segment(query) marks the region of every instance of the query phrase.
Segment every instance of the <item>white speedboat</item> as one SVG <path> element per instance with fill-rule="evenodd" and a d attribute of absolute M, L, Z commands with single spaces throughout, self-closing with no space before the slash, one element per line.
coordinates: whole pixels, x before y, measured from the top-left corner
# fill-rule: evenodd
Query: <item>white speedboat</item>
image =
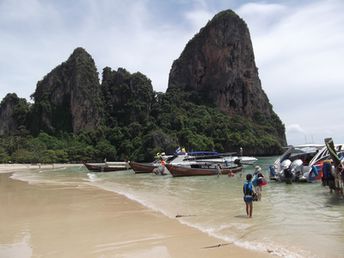
<path fill-rule="evenodd" d="M 270 166 L 270 180 L 284 181 L 287 182 L 297 181 L 306 182 L 310 182 L 321 179 L 321 174 L 323 163 L 326 160 L 330 159 L 330 155 L 325 145 L 319 144 L 306 144 L 304 145 L 289 146 L 287 150 L 279 157 L 275 160 L 274 164 Z M 344 156 L 344 144 L 337 144 L 335 147 L 337 152 L 340 157 Z"/>
<path fill-rule="evenodd" d="M 254 157 L 245 156 L 241 156 L 233 155 L 236 153 L 223 153 L 204 151 L 199 151 L 195 152 L 181 152 L 167 158 L 166 162 L 173 165 L 182 166 L 188 166 L 196 164 L 207 164 L 211 165 L 212 164 L 216 165 L 219 164 L 224 167 L 230 167 L 234 165 L 234 164 L 238 165 L 239 163 L 243 165 L 252 165 L 258 160 Z"/>

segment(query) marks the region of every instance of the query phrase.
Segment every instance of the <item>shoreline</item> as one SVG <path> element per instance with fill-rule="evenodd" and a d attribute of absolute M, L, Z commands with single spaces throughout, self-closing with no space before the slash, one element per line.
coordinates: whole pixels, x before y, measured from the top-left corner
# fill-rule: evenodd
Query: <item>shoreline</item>
<path fill-rule="evenodd" d="M 5 204 L 4 218 L 0 215 L 0 228 L 2 232 L 11 232 L 11 229 L 16 228 L 12 238 L 0 238 L 0 254 L 6 251 L 5 246 L 18 257 L 30 257 L 30 246 L 32 256 L 67 257 L 97 257 L 101 256 L 110 257 L 116 256 L 121 257 L 241 257 L 272 257 L 269 253 L 248 250 L 223 241 L 182 223 L 176 218 L 170 218 L 122 195 L 89 185 L 83 184 L 78 187 L 68 186 L 59 186 L 52 184 L 31 184 L 10 178 L 10 174 L 1 174 L 14 172 L 15 168 L 19 170 L 24 168 L 10 164 L 14 169 L 5 169 L 0 164 L 0 172 L 1 180 L 0 195 L 5 199 L 0 201 Z M 23 218 L 17 216 L 21 212 L 31 215 Z M 26 250 L 26 256 L 19 254 L 20 250 Z M 75 166 L 81 164 L 69 164 Z M 12 225 L 9 231 L 8 225 Z M 21 225 L 25 225 L 24 229 Z"/>
<path fill-rule="evenodd" d="M 73 167 L 82 166 L 84 165 L 80 163 L 70 164 L 57 163 L 45 164 L 39 164 L 41 163 L 33 164 L 29 164 L 7 163 L 5 164 L 0 164 L 0 173 L 10 173 L 18 170 L 27 169 L 51 169 L 56 168 Z"/>

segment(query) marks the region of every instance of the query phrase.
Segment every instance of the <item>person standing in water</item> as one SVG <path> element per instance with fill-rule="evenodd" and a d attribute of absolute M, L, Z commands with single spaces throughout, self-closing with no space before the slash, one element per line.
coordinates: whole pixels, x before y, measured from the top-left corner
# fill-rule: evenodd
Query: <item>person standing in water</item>
<path fill-rule="evenodd" d="M 243 186 L 244 201 L 246 205 L 246 212 L 248 217 L 251 218 L 252 218 L 253 206 L 253 198 L 254 194 L 253 187 L 251 180 L 252 180 L 252 176 L 251 174 L 247 174 L 246 177 L 246 181 Z"/>
<path fill-rule="evenodd" d="M 160 175 L 165 175 L 166 174 L 165 171 L 165 167 L 166 163 L 164 159 L 161 157 L 160 166 L 159 165 Z"/>
<path fill-rule="evenodd" d="M 330 192 L 331 194 L 335 188 L 335 179 L 333 175 L 333 170 L 332 165 L 330 160 L 325 160 L 323 163 L 323 169 L 322 167 L 323 172 L 322 181 L 323 186 L 329 186 Z"/>
<path fill-rule="evenodd" d="M 216 165 L 217 172 L 218 174 L 217 175 L 218 177 L 222 174 L 221 165 L 219 164 Z"/>
<path fill-rule="evenodd" d="M 261 172 L 261 168 L 260 166 L 256 166 L 253 178 L 252 183 L 254 187 L 254 190 L 257 196 L 256 195 L 257 199 L 255 200 L 260 201 L 261 199 L 262 185 L 264 177 L 262 173 Z"/>

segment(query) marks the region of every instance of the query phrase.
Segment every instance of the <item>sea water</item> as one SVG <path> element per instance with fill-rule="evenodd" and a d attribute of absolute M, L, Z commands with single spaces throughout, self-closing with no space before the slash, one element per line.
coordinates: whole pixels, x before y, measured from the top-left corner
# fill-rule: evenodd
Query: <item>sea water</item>
<path fill-rule="evenodd" d="M 89 173 L 84 166 L 60 169 L 40 170 L 32 170 L 13 174 L 12 178 L 27 181 L 33 183 L 48 183 L 72 185 L 78 187 L 88 184 L 110 191 L 121 194 L 167 216 L 177 219 L 182 223 L 196 228 L 219 239 L 219 244 L 231 243 L 249 249 L 271 253 L 277 256 L 290 257 L 344 257 L 344 199 L 334 194 L 330 194 L 328 188 L 322 187 L 320 183 L 296 183 L 289 185 L 283 183 L 271 182 L 263 187 L 262 200 L 253 204 L 253 218 L 247 218 L 243 199 L 242 188 L 246 174 L 254 172 L 254 166 L 246 166 L 243 172 L 239 173 L 232 177 L 226 175 L 216 176 L 205 176 L 172 178 L 172 176 L 158 176 L 151 174 L 136 174 L 131 170 L 119 172 L 101 173 Z M 260 158 L 256 164 L 261 166 L 267 179 L 268 177 L 268 167 L 276 157 Z"/>

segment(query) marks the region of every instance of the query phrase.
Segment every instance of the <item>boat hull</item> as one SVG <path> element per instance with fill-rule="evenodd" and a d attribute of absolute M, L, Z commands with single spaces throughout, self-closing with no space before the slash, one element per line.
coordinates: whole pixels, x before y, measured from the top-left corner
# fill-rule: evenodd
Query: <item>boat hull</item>
<path fill-rule="evenodd" d="M 104 164 L 100 165 L 96 165 L 87 163 L 84 163 L 85 166 L 89 171 L 94 172 L 111 172 L 127 170 L 128 169 L 127 166 L 108 166 Z"/>
<path fill-rule="evenodd" d="M 133 161 L 129 162 L 130 167 L 134 170 L 135 173 L 153 173 L 153 170 L 158 167 L 153 165 L 154 164 L 148 164 L 144 163 L 132 162 Z"/>
<path fill-rule="evenodd" d="M 193 168 L 189 167 L 177 166 L 169 164 L 166 164 L 166 168 L 169 170 L 173 177 L 194 176 L 207 176 L 218 175 L 219 171 L 215 168 Z M 221 174 L 230 174 L 239 172 L 242 170 L 242 166 L 238 166 L 238 167 L 229 168 L 225 168 L 221 169 Z"/>

